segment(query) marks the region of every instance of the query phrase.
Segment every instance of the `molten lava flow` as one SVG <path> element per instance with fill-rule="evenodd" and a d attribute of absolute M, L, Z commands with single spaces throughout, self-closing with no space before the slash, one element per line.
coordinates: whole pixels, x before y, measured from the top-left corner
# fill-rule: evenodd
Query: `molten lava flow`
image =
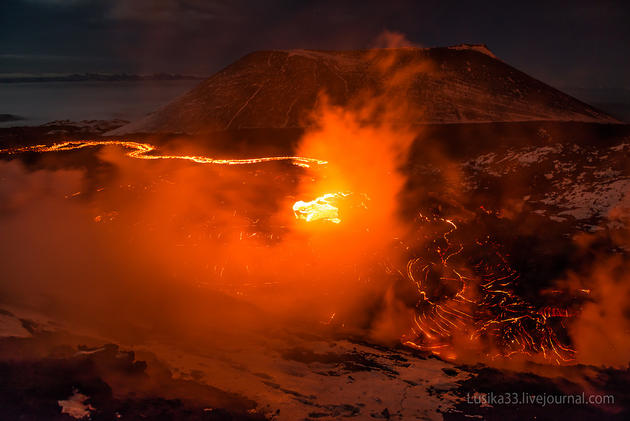
<path fill-rule="evenodd" d="M 442 235 L 442 241 L 433 245 L 437 260 L 421 257 L 415 257 L 408 261 L 405 277 L 415 285 L 419 298 L 416 307 L 416 315 L 411 333 L 403 338 L 403 343 L 408 346 L 442 355 L 447 358 L 456 358 L 453 342 L 457 340 L 476 342 L 493 351 L 488 354 L 491 358 L 511 356 L 517 354 L 540 355 L 559 364 L 574 360 L 575 351 L 559 339 L 554 326 L 555 320 L 574 316 L 571 311 L 550 306 L 539 309 L 515 294 L 514 285 L 520 275 L 510 267 L 504 257 L 487 242 L 477 241 L 476 246 L 486 249 L 484 258 L 471 264 L 471 269 L 456 266 L 450 262 L 453 257 L 462 254 L 464 248 L 461 243 L 453 244 L 449 236 L 458 228 L 451 220 L 440 218 L 428 218 L 420 215 L 420 222 L 446 225 L 446 233 Z"/>
<path fill-rule="evenodd" d="M 367 209 L 366 202 L 371 199 L 365 194 L 348 192 L 338 192 L 325 194 L 307 202 L 303 201 L 294 202 L 293 209 L 296 218 L 307 222 L 320 221 L 326 221 L 338 224 L 341 222 L 339 211 L 342 206 L 348 209 L 355 208 L 360 208 Z"/>
<path fill-rule="evenodd" d="M 150 153 L 156 150 L 155 146 L 147 143 L 143 143 L 128 141 L 96 141 L 87 140 L 83 141 L 68 141 L 51 145 L 38 145 L 9 149 L 0 149 L 0 153 L 6 153 L 10 154 L 26 152 L 48 152 L 67 151 L 89 147 L 104 146 L 118 146 L 132 150 L 126 154 L 132 158 L 149 160 L 166 159 L 171 159 L 184 160 L 202 164 L 233 165 L 240 165 L 261 163 L 273 161 L 289 161 L 294 165 L 307 168 L 314 164 L 322 165 L 327 163 L 326 161 L 310 158 L 290 156 L 267 157 L 243 159 L 219 159 L 202 156 L 151 154 Z"/>
<path fill-rule="evenodd" d="M 294 203 L 293 208 L 294 213 L 297 219 L 308 222 L 320 220 L 327 221 L 338 224 L 342 221 L 339 217 L 338 200 L 351 194 L 349 193 L 338 192 L 325 194 L 311 201 L 298 201 Z"/>

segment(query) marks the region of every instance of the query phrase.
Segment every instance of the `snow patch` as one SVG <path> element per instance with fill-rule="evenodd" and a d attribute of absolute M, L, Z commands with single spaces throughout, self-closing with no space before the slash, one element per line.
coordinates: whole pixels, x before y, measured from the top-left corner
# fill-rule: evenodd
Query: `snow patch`
<path fill-rule="evenodd" d="M 61 408 L 61 414 L 67 414 L 76 419 L 80 419 L 87 418 L 95 408 L 88 404 L 84 403 L 90 398 L 83 394 L 79 393 L 77 389 L 74 389 L 72 395 L 65 400 L 59 400 L 58 404 Z"/>
<path fill-rule="evenodd" d="M 563 148 L 562 144 L 558 144 L 551 146 L 547 146 L 535 148 L 524 152 L 511 152 L 506 155 L 506 157 L 496 163 L 500 163 L 506 161 L 515 161 L 521 164 L 528 165 L 533 164 L 539 162 L 549 154 L 556 154 L 562 152 Z"/>
<path fill-rule="evenodd" d="M 313 412 L 323 419 L 355 418 L 360 419 L 382 418 L 382 413 L 386 408 L 392 419 L 410 419 L 443 420 L 443 413 L 451 411 L 461 399 L 455 392 L 460 382 L 471 377 L 472 373 L 454 368 L 452 364 L 440 360 L 418 358 L 409 350 L 386 350 L 342 340 L 333 343 L 322 341 L 309 342 L 308 350 L 316 355 L 336 356 L 340 358 L 350 355 L 360 358 L 352 364 L 359 364 L 363 361 L 374 365 L 360 370 L 347 371 L 341 361 L 303 361 L 282 357 L 278 352 L 270 352 L 261 347 L 258 352 L 234 350 L 224 355 L 216 348 L 214 356 L 206 354 L 195 356 L 188 354 L 186 359 L 180 358 L 180 351 L 170 346 L 161 347 L 153 344 L 150 349 L 170 365 L 175 373 L 187 372 L 194 368 L 213 380 L 213 386 L 252 397 L 258 402 L 261 408 L 281 408 L 281 412 L 273 417 L 276 421 L 307 419 Z M 280 349 L 285 348 L 278 343 L 274 343 L 274 348 Z"/>
<path fill-rule="evenodd" d="M 557 195 L 551 195 L 540 201 L 545 204 L 558 206 L 564 209 L 566 209 L 558 214 L 563 215 L 571 216 L 579 220 L 587 219 L 594 216 L 602 217 L 607 215 L 613 208 L 617 207 L 628 200 L 627 196 L 630 191 L 630 179 L 621 179 L 609 183 L 595 184 L 572 184 L 567 186 L 566 190 Z"/>
<path fill-rule="evenodd" d="M 625 150 L 625 148 L 630 147 L 630 144 L 626 143 L 623 143 L 612 147 L 610 147 L 610 150 L 618 152 Z"/>
<path fill-rule="evenodd" d="M 20 320 L 15 317 L 9 313 L 0 312 L 0 338 L 9 337 L 30 337 L 31 335 L 24 327 Z"/>
<path fill-rule="evenodd" d="M 492 58 L 497 59 L 497 56 L 492 53 L 485 44 L 459 44 L 459 45 L 448 47 L 448 49 L 462 51 L 476 51 Z"/>

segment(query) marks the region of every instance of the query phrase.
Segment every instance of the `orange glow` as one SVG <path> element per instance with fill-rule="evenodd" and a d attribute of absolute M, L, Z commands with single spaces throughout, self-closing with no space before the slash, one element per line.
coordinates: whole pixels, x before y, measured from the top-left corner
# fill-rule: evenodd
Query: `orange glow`
<path fill-rule="evenodd" d="M 293 206 L 293 210 L 295 215 L 298 220 L 303 220 L 307 222 L 320 220 L 327 221 L 337 224 L 341 223 L 341 219 L 339 218 L 338 199 L 349 196 L 349 193 L 338 192 L 340 193 L 331 193 L 325 194 L 311 201 L 297 201 Z"/>
<path fill-rule="evenodd" d="M 320 195 L 309 201 L 300 200 L 293 203 L 292 210 L 296 220 L 312 223 L 318 221 L 340 225 L 333 231 L 315 229 L 303 237 L 300 231 L 286 236 L 277 248 L 259 248 L 255 243 L 262 235 L 257 221 L 243 227 L 233 215 L 215 223 L 219 232 L 190 230 L 199 236 L 188 249 L 180 242 L 168 256 L 178 270 L 181 261 L 191 261 L 191 256 L 198 253 L 206 271 L 210 271 L 227 284 L 237 277 L 256 287 L 256 278 L 248 278 L 254 272 L 269 285 L 276 285 L 288 278 L 298 279 L 305 267 L 317 265 L 320 269 L 315 273 L 306 271 L 305 279 L 317 282 L 319 291 L 327 297 L 320 310 L 328 315 L 325 325 L 342 325 L 353 317 L 360 319 L 360 304 L 348 311 L 348 298 L 331 299 L 334 291 L 346 289 L 359 303 L 361 295 L 372 288 L 385 296 L 387 312 L 372 326 L 374 338 L 386 340 L 397 337 L 406 346 L 440 355 L 447 359 L 465 357 L 466 350 L 480 348 L 487 358 L 508 358 L 514 355 L 539 356 L 559 364 L 575 360 L 575 351 L 559 339 L 549 321 L 576 317 L 569 309 L 550 307 L 536 308 L 515 294 L 512 287 L 519 276 L 490 245 L 477 241 L 482 248 L 490 250 L 490 260 L 470 269 L 458 261 L 465 247 L 453 238 L 459 226 L 451 219 L 418 215 L 415 223 L 436 227 L 433 243 L 429 247 L 435 258 L 426 257 L 426 251 L 411 251 L 400 267 L 389 267 L 391 273 L 400 273 L 402 280 L 417 291 L 417 301 L 412 308 L 402 308 L 398 298 L 377 288 L 384 287 L 368 273 L 376 257 L 384 262 L 392 255 L 387 246 L 397 234 L 402 234 L 398 241 L 409 251 L 414 246 L 404 244 L 403 230 L 397 228 L 395 193 L 400 190 L 403 179 L 394 166 L 399 160 L 383 139 L 393 143 L 400 134 L 390 128 L 364 128 L 348 115 L 328 114 L 323 131 L 310 133 L 301 151 L 330 160 L 329 166 L 325 160 L 292 156 L 240 159 L 217 159 L 201 156 L 159 154 L 153 144 L 119 141 L 74 141 L 4 150 L 0 153 L 55 152 L 102 146 L 118 146 L 129 150 L 127 157 L 144 160 L 182 160 L 201 164 L 242 165 L 284 160 L 303 167 L 317 165 L 325 177 L 309 178 L 317 184 L 305 186 L 299 193 L 309 197 L 328 187 L 341 187 L 341 191 Z M 147 208 L 146 224 L 165 230 L 168 220 L 199 201 L 198 191 L 183 192 L 178 186 Z M 229 232 L 231 224 L 238 227 L 238 242 L 228 242 L 221 247 L 204 246 L 201 238 L 213 235 L 218 239 Z M 104 208 L 90 218 L 100 226 L 126 217 L 125 211 Z M 354 155 L 343 147 L 349 143 L 337 142 L 341 139 L 372 139 L 383 148 L 376 154 L 369 148 L 351 145 L 357 151 Z M 142 239 L 148 234 L 162 240 L 162 234 L 135 227 Z M 196 173 L 181 184 L 191 187 L 201 179 Z M 226 256 L 212 265 L 208 264 L 207 255 Z M 157 255 L 170 248 L 167 235 Z M 203 205 L 200 213 L 205 216 L 212 207 Z M 176 225 L 176 230 L 190 222 L 185 219 Z M 83 194 L 78 192 L 64 196 L 69 199 Z M 148 243 L 151 248 L 158 242 L 153 239 Z M 137 172 L 132 172 L 132 179 L 139 176 Z M 353 193 L 351 189 L 370 193 Z M 238 285 L 236 295 L 243 294 Z M 191 277 L 199 276 L 193 269 Z M 229 275 L 230 270 L 239 275 Z"/>
<path fill-rule="evenodd" d="M 294 156 L 286 156 L 266 157 L 243 159 L 219 159 L 203 156 L 150 154 L 157 149 L 154 145 L 130 141 L 97 141 L 85 140 L 83 141 L 68 141 L 54 144 L 49 146 L 45 145 L 37 145 L 11 149 L 1 149 L 0 153 L 47 152 L 67 151 L 89 147 L 104 146 L 118 146 L 132 150 L 126 154 L 132 158 L 149 160 L 168 159 L 184 160 L 202 164 L 231 165 L 243 165 L 261 163 L 275 161 L 289 161 L 294 165 L 306 168 L 310 168 L 313 165 L 322 165 L 327 163 L 325 161 L 317 159 Z"/>
<path fill-rule="evenodd" d="M 490 359 L 509 358 L 516 355 L 524 355 L 530 358 L 541 357 L 545 360 L 561 364 L 573 362 L 575 358 L 575 350 L 561 341 L 550 323 L 550 319 L 575 317 L 570 310 L 548 306 L 538 309 L 514 293 L 514 284 L 520 275 L 509 266 L 504 257 L 488 243 L 477 241 L 477 245 L 485 249 L 488 254 L 487 260 L 469 269 L 456 266 L 450 261 L 463 252 L 464 246 L 450 238 L 459 227 L 451 220 L 437 217 L 431 218 L 419 214 L 417 220 L 422 223 L 444 226 L 443 244 L 435 246 L 436 262 L 423 258 L 413 258 L 408 261 L 405 277 L 416 286 L 419 298 L 414 323 L 409 333 L 403 337 L 403 344 L 421 350 L 432 352 L 447 349 L 453 353 L 459 344 L 462 349 L 478 347 L 479 343 L 491 342 L 490 349 L 485 351 Z"/>
<path fill-rule="evenodd" d="M 328 193 L 318 197 L 310 202 L 298 201 L 294 203 L 293 208 L 295 216 L 298 220 L 302 220 L 309 222 L 321 220 L 339 224 L 342 220 L 339 213 L 341 205 L 347 208 L 359 208 L 368 209 L 366 202 L 370 200 L 368 196 L 364 194 L 357 194 L 350 192 L 338 192 L 336 193 Z"/>

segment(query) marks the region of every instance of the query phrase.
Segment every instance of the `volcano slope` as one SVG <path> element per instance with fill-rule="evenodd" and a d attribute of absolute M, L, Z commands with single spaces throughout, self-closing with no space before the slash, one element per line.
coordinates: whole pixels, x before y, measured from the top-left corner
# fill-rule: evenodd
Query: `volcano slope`
<path fill-rule="evenodd" d="M 325 93 L 332 105 L 344 106 L 366 91 L 377 94 L 385 89 L 390 75 L 405 71 L 407 81 L 397 87 L 397 92 L 418 114 L 415 123 L 439 122 L 443 123 L 547 120 L 556 121 L 615 122 L 613 118 L 521 72 L 498 59 L 484 46 L 463 46 L 424 49 L 412 48 L 357 51 L 262 51 L 249 54 L 202 82 L 195 88 L 151 115 L 109 132 L 113 135 L 141 132 L 148 133 L 205 133 L 218 130 L 256 128 L 291 128 L 307 126 L 313 110 L 317 108 L 321 93 Z"/>

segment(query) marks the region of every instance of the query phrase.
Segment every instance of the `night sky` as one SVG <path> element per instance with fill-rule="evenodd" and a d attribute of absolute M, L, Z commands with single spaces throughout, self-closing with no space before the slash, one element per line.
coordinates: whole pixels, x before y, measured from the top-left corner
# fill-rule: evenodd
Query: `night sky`
<path fill-rule="evenodd" d="M 444 46 L 462 43 L 485 43 L 498 57 L 531 75 L 555 86 L 630 88 L 630 1 L 517 2 L 383 1 L 258 1 L 246 0 L 224 1 L 202 0 L 0 0 L 0 73 L 52 73 L 119 72 L 140 73 L 173 72 L 201 75 L 209 75 L 250 51 L 265 49 L 358 49 L 378 45 L 379 36 L 388 31 L 403 34 L 411 43 L 421 46 Z"/>

